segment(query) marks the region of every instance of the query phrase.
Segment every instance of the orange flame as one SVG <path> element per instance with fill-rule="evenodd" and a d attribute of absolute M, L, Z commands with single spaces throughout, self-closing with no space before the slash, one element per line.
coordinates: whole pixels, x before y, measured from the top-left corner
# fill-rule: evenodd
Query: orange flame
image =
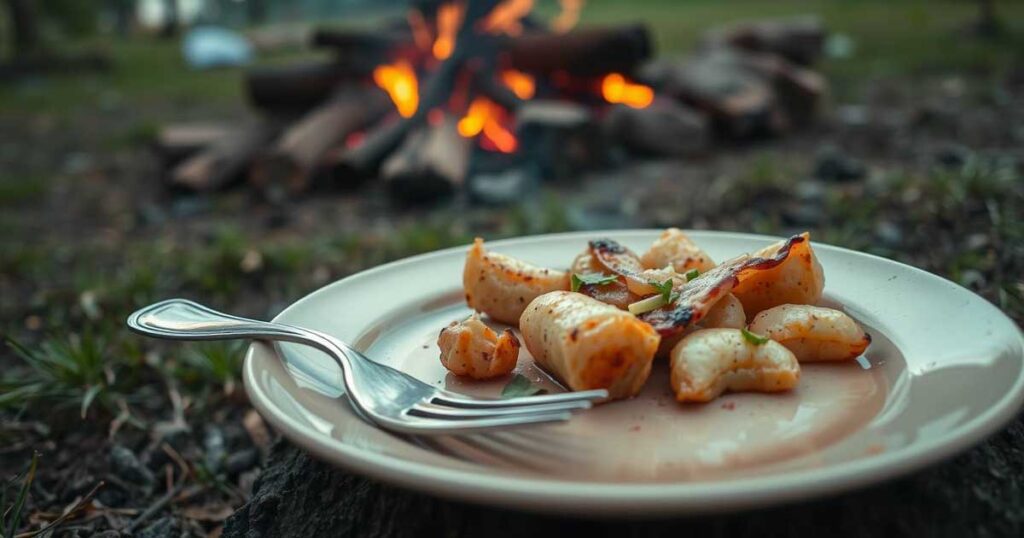
<path fill-rule="evenodd" d="M 495 7 L 481 23 L 479 29 L 484 32 L 491 33 L 505 33 L 509 35 L 520 35 L 522 31 L 521 19 L 527 15 L 533 8 L 533 0 L 506 0 Z"/>
<path fill-rule="evenodd" d="M 512 153 L 516 151 L 518 144 L 517 140 L 513 134 L 500 123 L 494 119 L 484 124 L 483 133 L 486 139 L 492 143 L 497 150 L 503 153 Z"/>
<path fill-rule="evenodd" d="M 485 140 L 491 146 L 499 151 L 506 153 L 513 153 L 517 148 L 518 143 L 513 133 L 508 130 L 501 122 L 503 111 L 500 107 L 485 97 L 477 97 L 470 105 L 465 116 L 457 124 L 457 130 L 461 136 L 468 138 L 474 137 L 482 133 Z"/>
<path fill-rule="evenodd" d="M 561 10 L 559 14 L 551 20 L 550 26 L 553 31 L 560 34 L 566 33 L 575 27 L 579 19 L 580 13 L 586 0 L 559 0 Z"/>
<path fill-rule="evenodd" d="M 634 83 L 627 81 L 623 75 L 616 73 L 612 73 L 605 76 L 602 82 L 601 88 L 603 97 L 610 103 L 621 103 L 636 109 L 645 108 L 653 102 L 654 94 L 652 88 L 644 85 Z"/>
<path fill-rule="evenodd" d="M 459 134 L 467 138 L 475 136 L 483 130 L 484 125 L 491 114 L 491 103 L 488 99 L 477 97 L 470 105 L 465 116 L 458 121 L 457 128 Z"/>
<path fill-rule="evenodd" d="M 407 61 L 401 60 L 394 64 L 377 66 L 372 74 L 376 84 L 387 92 L 394 103 L 400 115 L 404 117 L 410 117 L 416 112 L 419 103 L 418 84 L 415 72 Z"/>
<path fill-rule="evenodd" d="M 437 37 L 433 45 L 432 51 L 435 57 L 439 60 L 443 60 L 449 57 L 454 50 L 455 40 L 464 12 L 464 4 L 457 2 L 450 2 L 439 6 L 437 13 Z"/>
<path fill-rule="evenodd" d="M 535 93 L 535 81 L 533 77 L 520 71 L 511 70 L 506 70 L 501 73 L 501 78 L 504 84 L 518 97 L 525 100 L 532 98 Z"/>

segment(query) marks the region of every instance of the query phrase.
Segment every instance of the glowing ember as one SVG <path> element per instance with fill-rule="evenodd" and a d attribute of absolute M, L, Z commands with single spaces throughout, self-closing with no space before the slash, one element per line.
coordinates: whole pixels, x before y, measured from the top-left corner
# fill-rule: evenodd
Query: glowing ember
<path fill-rule="evenodd" d="M 472 138 L 482 133 L 481 145 L 487 148 L 506 153 L 513 153 L 517 148 L 517 141 L 513 133 L 506 128 L 501 121 L 507 116 L 502 108 L 486 98 L 478 96 L 470 105 L 465 116 L 458 121 L 457 128 L 460 135 L 467 138 Z"/>
<path fill-rule="evenodd" d="M 602 82 L 601 87 L 603 97 L 610 103 L 621 103 L 634 108 L 644 108 L 648 106 L 652 103 L 654 96 L 653 90 L 647 86 L 630 82 L 625 79 L 621 74 L 616 73 L 612 73 L 605 76 Z"/>
<path fill-rule="evenodd" d="M 437 12 L 437 37 L 433 45 L 432 51 L 435 57 L 440 60 L 448 58 L 454 50 L 455 38 L 463 16 L 464 10 L 464 5 L 459 2 L 452 2 L 441 5 Z"/>
<path fill-rule="evenodd" d="M 561 10 L 559 14 L 551 20 L 550 27 L 556 33 L 565 33 L 571 30 L 577 24 L 582 8 L 586 0 L 559 0 Z"/>
<path fill-rule="evenodd" d="M 483 131 L 484 137 L 492 143 L 497 150 L 506 153 L 513 153 L 517 148 L 517 141 L 514 135 L 496 120 L 491 118 L 484 124 Z"/>
<path fill-rule="evenodd" d="M 414 70 L 408 62 L 401 60 L 394 64 L 377 66 L 372 74 L 376 84 L 387 92 L 394 103 L 400 115 L 407 118 L 412 116 L 418 108 L 419 100 L 417 77 Z"/>
<path fill-rule="evenodd" d="M 491 114 L 491 103 L 487 98 L 478 97 L 471 103 L 465 116 L 458 121 L 457 128 L 460 135 L 467 138 L 473 137 L 480 133 Z"/>
<path fill-rule="evenodd" d="M 528 99 L 532 98 L 535 92 L 535 82 L 533 77 L 520 71 L 514 70 L 506 70 L 501 73 L 502 82 L 511 89 L 514 94 L 521 99 Z"/>
<path fill-rule="evenodd" d="M 518 35 L 522 33 L 522 28 L 521 19 L 529 13 L 533 7 L 533 0 L 506 0 L 496 6 L 480 24 L 479 29 L 484 32 L 497 34 L 502 33 L 510 35 Z"/>

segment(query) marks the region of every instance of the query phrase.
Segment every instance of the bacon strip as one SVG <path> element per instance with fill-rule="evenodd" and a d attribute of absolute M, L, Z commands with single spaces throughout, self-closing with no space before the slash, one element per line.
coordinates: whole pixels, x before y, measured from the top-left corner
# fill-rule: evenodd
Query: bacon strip
<path fill-rule="evenodd" d="M 654 294 L 658 292 L 656 288 L 648 283 L 653 280 L 660 282 L 675 275 L 659 269 L 645 269 L 642 265 L 638 256 L 630 250 L 613 240 L 609 239 L 597 239 L 589 242 L 589 249 L 595 260 L 609 271 L 625 277 L 626 285 L 632 293 L 641 296 Z"/>
<path fill-rule="evenodd" d="M 724 262 L 681 287 L 678 299 L 671 305 L 642 314 L 638 317 L 651 325 L 663 337 L 678 334 L 700 321 L 717 301 L 729 293 L 738 284 L 740 275 L 745 272 L 766 270 L 777 266 L 787 259 L 793 246 L 808 240 L 805 235 L 795 235 L 787 240 L 772 257 L 754 257 L 749 254 L 745 254 Z"/>

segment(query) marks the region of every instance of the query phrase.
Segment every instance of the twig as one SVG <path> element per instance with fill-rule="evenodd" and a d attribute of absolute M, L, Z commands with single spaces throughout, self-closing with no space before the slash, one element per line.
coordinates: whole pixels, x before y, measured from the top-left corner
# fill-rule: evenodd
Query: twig
<path fill-rule="evenodd" d="M 124 533 L 131 534 L 136 528 L 165 507 L 175 496 L 181 490 L 183 482 L 179 482 L 174 489 L 161 497 L 144 511 L 124 529 Z"/>
<path fill-rule="evenodd" d="M 188 463 L 184 459 L 179 452 L 166 442 L 161 444 L 161 449 L 178 465 L 182 472 L 183 477 L 192 477 L 193 473 Z"/>
<path fill-rule="evenodd" d="M 82 508 L 85 503 L 91 500 L 91 499 L 99 489 L 105 485 L 105 482 L 100 481 L 84 496 L 74 503 L 71 508 L 66 511 L 59 517 L 45 526 L 38 530 L 15 535 L 15 538 L 30 538 L 51 530 L 65 521 Z"/>

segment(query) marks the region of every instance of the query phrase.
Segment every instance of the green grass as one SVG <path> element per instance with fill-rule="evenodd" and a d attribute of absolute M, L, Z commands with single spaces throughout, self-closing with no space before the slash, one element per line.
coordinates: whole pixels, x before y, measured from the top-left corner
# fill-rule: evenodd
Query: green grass
<path fill-rule="evenodd" d="M 2 483 L 0 493 L 0 538 L 13 538 L 20 528 L 24 507 L 29 494 L 29 490 L 35 478 L 38 465 L 38 453 L 34 453 L 27 470 L 21 475 L 8 482 Z M 13 498 L 9 502 L 8 491 L 17 489 Z"/>
<path fill-rule="evenodd" d="M 38 201 L 44 196 L 48 188 L 48 182 L 46 176 L 36 175 L 30 176 L 0 175 L 0 207 L 7 206 L 13 206 L 25 203 Z"/>

